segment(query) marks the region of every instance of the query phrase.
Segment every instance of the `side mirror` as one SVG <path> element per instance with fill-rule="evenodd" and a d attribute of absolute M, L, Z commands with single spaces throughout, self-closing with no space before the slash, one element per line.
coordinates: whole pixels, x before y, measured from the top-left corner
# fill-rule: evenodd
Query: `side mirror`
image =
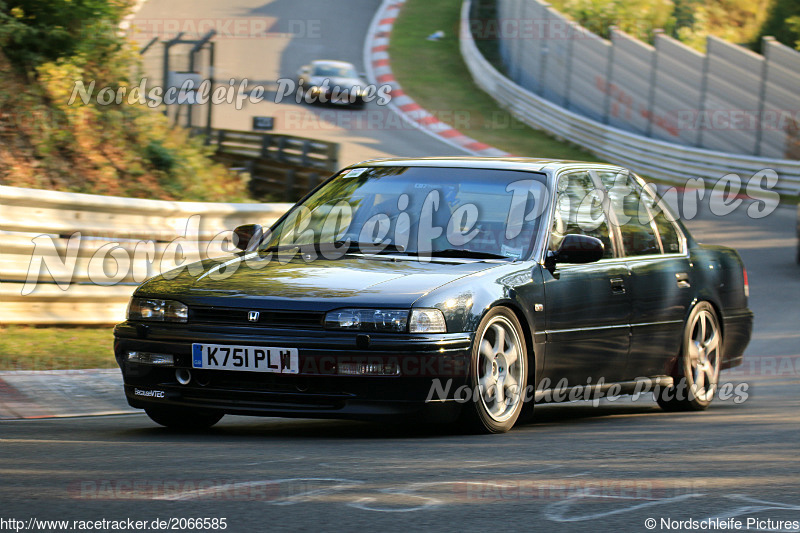
<path fill-rule="evenodd" d="M 564 238 L 558 250 L 554 256 L 555 262 L 564 263 L 588 263 L 598 261 L 603 257 L 604 251 L 604 243 L 598 238 L 585 235 L 573 234 L 568 234 Z"/>
<path fill-rule="evenodd" d="M 263 229 L 261 225 L 257 224 L 245 224 L 237 227 L 233 233 L 233 243 L 236 248 L 245 251 L 254 251 L 261 244 L 261 240 L 263 236 Z"/>

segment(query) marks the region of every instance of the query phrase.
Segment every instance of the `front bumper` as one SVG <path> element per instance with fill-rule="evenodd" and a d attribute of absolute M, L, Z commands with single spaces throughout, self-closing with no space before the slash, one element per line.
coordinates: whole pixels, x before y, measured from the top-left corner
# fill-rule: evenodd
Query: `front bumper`
<path fill-rule="evenodd" d="M 451 400 L 455 390 L 466 384 L 472 338 L 468 333 L 427 335 L 359 335 L 349 332 L 281 330 L 234 327 L 201 328 L 183 324 L 147 324 L 126 322 L 115 327 L 115 355 L 123 374 L 128 403 L 135 408 L 166 406 L 192 407 L 233 414 L 296 417 L 377 419 L 387 416 L 423 416 L 435 420 L 449 420 L 457 416 L 461 406 Z M 192 369 L 191 352 L 193 343 L 291 347 L 299 349 L 299 374 L 282 374 Z M 339 375 L 338 368 L 342 362 L 396 363 L 400 375 L 382 376 Z M 172 354 L 175 358 L 175 366 L 157 366 L 128 362 L 125 356 L 129 350 Z M 190 369 L 192 379 L 185 385 L 178 383 L 176 369 Z M 432 402 L 425 402 L 435 386 L 448 391 L 443 401 L 437 393 Z"/>

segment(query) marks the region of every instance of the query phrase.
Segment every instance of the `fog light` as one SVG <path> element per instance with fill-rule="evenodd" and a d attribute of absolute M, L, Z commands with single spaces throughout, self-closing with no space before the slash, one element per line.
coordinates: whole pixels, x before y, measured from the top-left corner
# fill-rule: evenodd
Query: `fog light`
<path fill-rule="evenodd" d="M 187 385 L 191 381 L 192 377 L 190 370 L 182 368 L 178 368 L 180 369 L 176 369 L 176 380 L 182 385 Z"/>
<path fill-rule="evenodd" d="M 143 364 L 167 366 L 174 366 L 174 356 L 171 354 L 166 354 L 131 351 L 127 353 L 127 359 L 129 362 Z"/>
<path fill-rule="evenodd" d="M 388 376 L 400 375 L 400 367 L 395 363 L 348 363 L 340 363 L 337 367 L 337 373 L 341 375 Z"/>

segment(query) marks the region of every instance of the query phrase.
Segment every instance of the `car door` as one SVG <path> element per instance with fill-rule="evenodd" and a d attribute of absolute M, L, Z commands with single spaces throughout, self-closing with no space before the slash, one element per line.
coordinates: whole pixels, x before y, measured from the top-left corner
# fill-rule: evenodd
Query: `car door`
<path fill-rule="evenodd" d="M 627 379 L 670 374 L 670 363 L 680 348 L 684 320 L 692 300 L 690 263 L 686 249 L 685 238 L 677 225 L 665 215 L 664 208 L 633 174 L 627 173 L 598 172 L 598 176 L 608 192 L 611 222 L 618 225 L 625 261 L 630 273 L 629 286 L 632 306 L 631 327 L 631 343 L 626 375 Z"/>
<path fill-rule="evenodd" d="M 569 172 L 559 176 L 548 249 L 555 252 L 566 234 L 575 233 L 598 237 L 606 245 L 605 255 L 600 261 L 586 264 L 557 263 L 553 271 L 543 269 L 546 316 L 546 349 L 543 376 L 555 384 L 566 377 L 570 386 L 597 382 L 602 377 L 606 382 L 620 380 L 625 372 L 629 343 L 629 322 L 631 307 L 628 291 L 629 283 L 629 272 L 624 260 L 620 258 L 603 207 L 603 197 L 587 170 Z"/>

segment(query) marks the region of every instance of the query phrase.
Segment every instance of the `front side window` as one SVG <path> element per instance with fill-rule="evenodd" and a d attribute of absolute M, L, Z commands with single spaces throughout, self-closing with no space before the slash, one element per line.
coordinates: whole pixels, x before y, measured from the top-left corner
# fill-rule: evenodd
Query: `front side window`
<path fill-rule="evenodd" d="M 647 206 L 658 232 L 661 242 L 664 254 L 681 253 L 681 241 L 671 214 L 668 216 L 661 204 L 650 191 L 645 188 L 642 197 L 642 202 Z"/>
<path fill-rule="evenodd" d="M 556 251 L 566 235 L 571 234 L 587 235 L 600 239 L 604 245 L 604 258 L 613 257 L 614 253 L 610 238 L 608 226 L 602 204 L 602 193 L 596 189 L 588 171 L 580 171 L 562 175 L 559 179 L 557 187 L 556 207 L 554 213 L 554 220 L 550 238 L 549 250 Z"/>
<path fill-rule="evenodd" d="M 619 172 L 601 171 L 598 175 L 607 192 L 610 209 L 613 213 L 615 221 L 619 228 L 624 252 L 626 256 L 642 256 L 662 253 L 661 245 L 646 199 L 648 195 L 643 195 L 642 189 L 630 173 L 626 171 Z"/>

